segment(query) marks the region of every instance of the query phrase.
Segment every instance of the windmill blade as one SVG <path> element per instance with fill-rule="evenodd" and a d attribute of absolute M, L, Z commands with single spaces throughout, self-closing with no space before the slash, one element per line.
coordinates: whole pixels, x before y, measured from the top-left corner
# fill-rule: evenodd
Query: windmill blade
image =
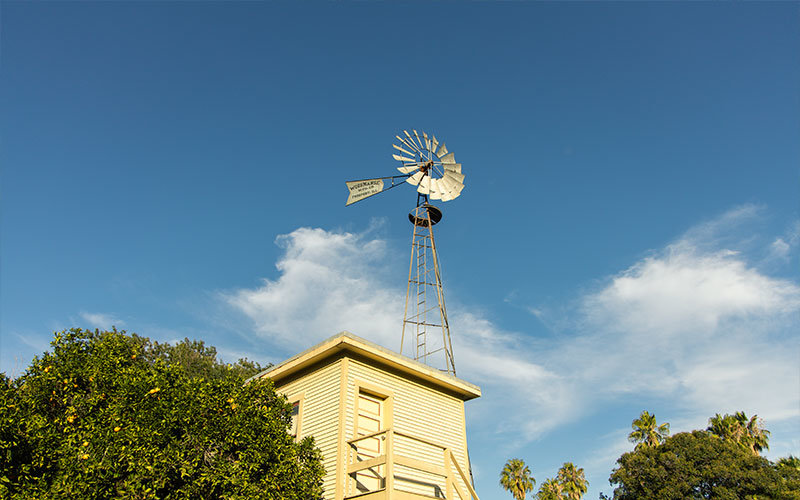
<path fill-rule="evenodd" d="M 441 189 L 442 195 L 442 200 L 446 200 L 448 196 L 453 194 L 457 192 L 461 189 L 462 185 L 454 180 L 446 178 L 440 178 L 439 181 L 439 185 Z"/>
<path fill-rule="evenodd" d="M 454 152 L 450 152 L 445 155 L 446 156 L 440 157 L 440 161 L 444 164 L 455 164 Z"/>
<path fill-rule="evenodd" d="M 392 156 L 395 160 L 403 162 L 412 162 L 412 163 L 416 161 L 414 158 L 409 158 L 405 157 L 395 154 L 392 155 Z"/>
<path fill-rule="evenodd" d="M 435 152 L 438 147 L 439 143 L 436 137 L 432 135 L 431 146 L 430 150 L 433 152 Z"/>
<path fill-rule="evenodd" d="M 461 195 L 461 190 L 457 190 L 459 191 L 452 191 L 444 195 L 443 195 L 442 199 L 443 203 L 445 201 L 450 201 L 456 198 Z"/>
<path fill-rule="evenodd" d="M 404 130 L 404 133 L 409 137 L 406 139 L 402 139 L 403 144 L 404 144 L 415 151 L 421 155 L 422 153 L 419 149 L 415 143 L 413 139 L 408 132 Z"/>
<path fill-rule="evenodd" d="M 428 175 L 424 175 L 418 186 L 417 191 L 422 194 L 428 194 L 430 191 L 431 177 Z"/>
<path fill-rule="evenodd" d="M 444 142 L 442 142 L 439 147 L 435 154 L 436 154 L 437 157 L 441 158 L 448 153 L 448 151 Z"/>
<path fill-rule="evenodd" d="M 414 142 L 408 142 L 403 138 L 402 138 L 398 135 L 396 135 L 396 138 L 403 144 L 410 149 L 413 149 L 414 151 L 418 151 L 418 150 L 413 143 Z"/>
<path fill-rule="evenodd" d="M 407 183 L 417 186 L 418 185 L 425 174 L 421 171 L 419 171 L 414 174 L 408 178 L 406 180 Z"/>
<path fill-rule="evenodd" d="M 448 184 L 450 181 L 443 178 L 439 178 L 438 181 L 438 191 L 443 194 L 445 194 L 450 191 L 452 190 L 452 186 Z"/>
<path fill-rule="evenodd" d="M 346 203 L 346 206 L 383 191 L 384 185 L 384 181 L 381 179 L 366 179 L 368 180 L 346 181 L 347 188 L 349 189 L 349 196 Z"/>
<path fill-rule="evenodd" d="M 443 166 L 445 171 L 448 171 L 457 173 L 461 173 L 461 169 L 462 165 L 460 164 L 455 163 L 453 164 L 446 164 Z"/>
<path fill-rule="evenodd" d="M 438 184 L 438 179 L 431 177 L 429 182 L 428 183 L 427 188 L 428 186 L 428 193 L 429 197 L 433 197 L 437 192 Z"/>
<path fill-rule="evenodd" d="M 443 195 L 442 201 L 449 201 L 459 196 L 463 190 L 465 186 L 463 184 L 459 184 L 459 185 L 456 189 L 449 191 L 444 197 Z"/>
<path fill-rule="evenodd" d="M 439 179 L 440 183 L 444 188 L 445 191 L 450 191 L 454 189 L 458 184 L 461 184 L 459 182 L 447 176 L 445 176 Z"/>
<path fill-rule="evenodd" d="M 455 188 L 448 191 L 444 194 L 442 200 L 447 201 L 448 199 L 452 199 L 456 197 L 460 194 L 464 187 L 465 186 L 460 184 L 455 187 Z"/>
<path fill-rule="evenodd" d="M 406 150 L 401 147 L 397 145 L 393 144 L 393 147 L 403 153 L 409 155 L 414 156 L 414 153 Z"/>
<path fill-rule="evenodd" d="M 446 176 L 439 179 L 439 184 L 444 187 L 444 191 L 449 192 L 458 190 L 460 186 L 464 185 L 453 178 Z"/>
<path fill-rule="evenodd" d="M 397 170 L 404 174 L 409 174 L 413 172 L 419 168 L 418 165 L 408 165 L 410 166 L 397 167 Z"/>
<path fill-rule="evenodd" d="M 403 130 L 404 134 L 407 136 L 408 140 L 411 144 L 415 150 L 419 151 L 419 147 L 418 149 L 417 147 L 412 136 L 405 130 Z"/>
<path fill-rule="evenodd" d="M 444 188 L 441 184 L 441 179 L 431 179 L 430 191 L 429 198 L 437 200 L 441 200 L 445 193 Z"/>
<path fill-rule="evenodd" d="M 423 130 L 423 135 L 425 143 L 425 146 L 428 151 L 432 151 L 431 141 L 427 134 Z"/>
<path fill-rule="evenodd" d="M 422 141 L 419 136 L 419 135 L 416 130 L 413 130 L 414 134 L 416 137 L 417 141 L 420 146 L 421 149 L 425 149 L 425 147 L 422 142 Z"/>
<path fill-rule="evenodd" d="M 448 171 L 445 174 L 445 176 L 458 182 L 463 184 L 464 176 L 465 175 L 460 173 Z"/>

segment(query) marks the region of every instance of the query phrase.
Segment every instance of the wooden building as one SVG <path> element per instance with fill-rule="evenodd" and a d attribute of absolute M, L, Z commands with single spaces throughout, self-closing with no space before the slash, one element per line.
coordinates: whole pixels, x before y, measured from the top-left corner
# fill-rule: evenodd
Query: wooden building
<path fill-rule="evenodd" d="M 346 332 L 342 332 L 256 376 L 272 378 L 278 392 L 283 393 L 294 406 L 292 432 L 299 439 L 311 434 L 322 453 L 326 472 L 323 486 L 325 500 L 343 500 L 349 498 L 399 500 L 438 498 L 469 500 L 478 499 L 472 484 L 466 438 L 464 402 L 479 397 L 481 393 L 478 387 Z"/>

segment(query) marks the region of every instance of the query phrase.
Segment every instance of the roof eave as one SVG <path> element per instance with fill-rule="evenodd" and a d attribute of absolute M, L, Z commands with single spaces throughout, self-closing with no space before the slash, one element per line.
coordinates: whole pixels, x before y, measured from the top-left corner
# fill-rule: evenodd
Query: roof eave
<path fill-rule="evenodd" d="M 482 396 L 479 387 L 470 383 L 382 347 L 345 331 L 327 339 L 316 345 L 252 377 L 248 381 L 257 378 L 268 377 L 278 384 L 284 379 L 289 377 L 314 364 L 343 352 L 350 352 L 388 366 L 403 373 L 416 377 L 436 386 L 456 394 L 465 401 Z"/>

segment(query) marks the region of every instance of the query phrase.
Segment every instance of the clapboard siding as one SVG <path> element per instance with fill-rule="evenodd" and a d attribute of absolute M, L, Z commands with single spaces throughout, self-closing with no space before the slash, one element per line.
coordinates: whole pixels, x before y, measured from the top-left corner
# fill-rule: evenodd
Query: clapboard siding
<path fill-rule="evenodd" d="M 334 500 L 336 473 L 336 456 L 338 441 L 339 400 L 341 372 L 341 360 L 337 360 L 322 368 L 316 370 L 286 384 L 276 387 L 277 391 L 291 398 L 299 394 L 303 394 L 302 411 L 302 418 L 300 424 L 300 438 L 310 435 L 314 437 L 316 446 L 321 450 L 325 472 L 323 482 L 324 496 L 325 500 Z"/>
<path fill-rule="evenodd" d="M 384 389 L 392 394 L 393 421 L 390 425 L 395 431 L 424 439 L 451 449 L 462 469 L 468 474 L 469 468 L 464 447 L 466 442 L 463 418 L 463 401 L 450 395 L 356 359 L 351 359 L 348 370 L 347 397 L 346 440 L 354 437 L 354 405 L 359 382 L 365 382 Z M 398 436 L 395 440 L 395 453 L 409 458 L 421 460 L 436 465 L 443 466 L 443 453 L 440 449 Z M 398 489 L 434 496 L 435 484 L 439 484 L 435 476 L 420 471 L 402 468 L 401 476 L 411 481 L 400 481 L 395 485 Z M 462 488 L 466 489 L 461 478 L 456 478 Z M 443 489 L 443 481 L 439 487 Z"/>

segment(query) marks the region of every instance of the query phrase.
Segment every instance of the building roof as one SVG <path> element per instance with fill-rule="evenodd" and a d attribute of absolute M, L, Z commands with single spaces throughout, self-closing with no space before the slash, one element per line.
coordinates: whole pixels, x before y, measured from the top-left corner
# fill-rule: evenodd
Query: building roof
<path fill-rule="evenodd" d="M 397 353 L 345 331 L 343 331 L 296 355 L 252 377 L 248 381 L 257 378 L 268 377 L 277 385 L 308 367 L 325 359 L 344 353 L 355 354 L 414 378 L 420 379 L 442 390 L 455 394 L 464 401 L 480 397 L 481 391 L 479 387 L 456 377 Z"/>

